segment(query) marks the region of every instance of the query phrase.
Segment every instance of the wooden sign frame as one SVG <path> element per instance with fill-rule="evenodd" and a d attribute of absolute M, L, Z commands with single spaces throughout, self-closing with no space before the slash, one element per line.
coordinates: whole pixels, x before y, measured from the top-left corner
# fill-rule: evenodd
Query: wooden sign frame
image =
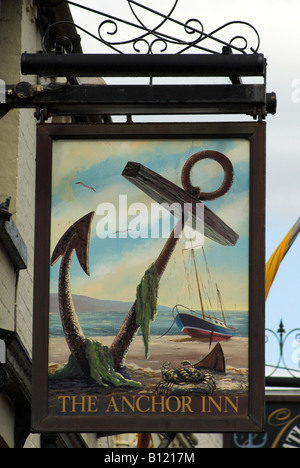
<path fill-rule="evenodd" d="M 37 128 L 36 212 L 33 358 L 32 432 L 258 432 L 264 430 L 264 376 L 265 154 L 265 122 L 231 122 L 227 123 L 115 124 L 100 125 L 64 124 L 40 124 Z M 204 206 L 204 244 L 208 245 L 207 261 L 213 264 L 212 272 L 223 287 L 234 325 L 225 328 L 237 336 L 222 341 L 216 324 L 224 321 L 217 316 L 214 328 L 201 340 L 185 333 L 194 333 L 188 324 L 179 324 L 180 312 L 172 317 L 172 308 L 188 275 L 178 260 L 184 249 L 180 247 L 176 257 L 175 235 L 147 236 L 143 234 L 141 208 L 149 202 L 157 205 L 158 201 L 179 202 L 189 192 L 192 210 L 200 203 Z M 218 199 L 200 201 L 191 167 L 187 170 L 183 188 L 180 177 L 183 165 L 190 157 L 204 152 L 207 158 L 221 154 L 213 161 L 199 161 L 193 170 L 202 175 L 200 199 L 204 191 L 211 194 L 222 182 L 227 186 Z M 76 321 L 76 307 L 95 307 L 82 301 L 92 296 L 102 310 L 93 324 L 118 327 L 120 331 L 97 331 L 99 336 L 86 339 L 84 328 L 90 313 Z M 116 208 L 117 220 L 107 213 L 121 195 L 127 197 L 127 224 L 120 218 L 125 206 Z M 146 283 L 150 284 L 151 298 L 143 302 L 142 293 Z M 140 165 L 133 177 L 126 164 L 131 162 Z M 170 201 L 165 193 L 168 184 L 175 199 Z M 221 239 L 214 240 L 214 232 L 221 233 Z M 115 316 L 120 317 L 120 324 L 114 325 Z M 144 312 L 151 302 L 149 316 Z M 182 233 L 180 242 L 188 240 Z M 126 371 L 119 369 L 125 362 Z M 142 336 L 135 333 L 142 328 Z M 97 297 L 91 295 L 97 289 Z"/>

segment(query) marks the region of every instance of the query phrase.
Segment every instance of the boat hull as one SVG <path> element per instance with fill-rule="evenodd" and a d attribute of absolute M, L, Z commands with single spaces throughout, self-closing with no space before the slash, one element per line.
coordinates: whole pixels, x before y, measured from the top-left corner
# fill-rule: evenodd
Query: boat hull
<path fill-rule="evenodd" d="M 176 324 L 181 331 L 187 335 L 195 338 L 204 339 L 202 338 L 210 339 L 213 341 L 223 341 L 228 340 L 236 334 L 236 330 L 228 327 L 224 324 L 218 320 L 206 320 L 196 316 L 190 314 L 184 313 L 178 313 L 175 319 Z"/>

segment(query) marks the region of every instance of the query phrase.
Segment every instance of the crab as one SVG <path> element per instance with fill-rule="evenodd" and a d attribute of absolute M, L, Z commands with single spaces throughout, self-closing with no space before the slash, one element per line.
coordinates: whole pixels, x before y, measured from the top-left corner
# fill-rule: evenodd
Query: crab
<path fill-rule="evenodd" d="M 181 362 L 181 367 L 170 369 L 169 370 L 170 362 L 165 362 L 162 367 L 161 372 L 162 376 L 162 380 L 157 384 L 156 388 L 156 392 L 162 395 L 170 395 L 171 391 L 175 384 L 178 385 L 182 385 L 192 383 L 201 383 L 209 385 L 209 389 L 211 394 L 213 391 L 215 386 L 214 379 L 210 375 L 203 372 L 195 368 L 193 364 L 186 360 Z"/>

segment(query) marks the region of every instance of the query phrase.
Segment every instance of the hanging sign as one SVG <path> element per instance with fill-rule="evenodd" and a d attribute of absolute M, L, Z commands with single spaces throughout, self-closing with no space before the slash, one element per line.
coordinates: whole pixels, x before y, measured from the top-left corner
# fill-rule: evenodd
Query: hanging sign
<path fill-rule="evenodd" d="M 206 123 L 190 124 L 38 125 L 34 305 L 33 393 L 32 431 L 99 432 L 195 432 L 262 431 L 264 423 L 264 258 L 265 123 Z"/>
<path fill-rule="evenodd" d="M 300 410 L 299 397 L 294 395 L 274 395 L 272 396 L 267 396 L 266 411 L 266 432 L 261 434 L 245 433 L 237 433 L 225 436 L 225 448 L 277 448 L 281 449 L 300 448 Z"/>

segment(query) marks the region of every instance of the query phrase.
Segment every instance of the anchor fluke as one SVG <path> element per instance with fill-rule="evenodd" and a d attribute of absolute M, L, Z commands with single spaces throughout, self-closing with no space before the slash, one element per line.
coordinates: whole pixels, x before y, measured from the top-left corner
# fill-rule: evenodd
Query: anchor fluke
<path fill-rule="evenodd" d="M 60 239 L 57 244 L 53 252 L 50 262 L 51 266 L 55 264 L 60 257 L 64 255 L 71 241 L 76 253 L 77 257 L 80 264 L 83 270 L 88 276 L 90 275 L 89 264 L 89 254 L 90 234 L 92 221 L 94 216 L 95 212 L 91 212 L 81 218 L 72 225 L 64 234 Z"/>

